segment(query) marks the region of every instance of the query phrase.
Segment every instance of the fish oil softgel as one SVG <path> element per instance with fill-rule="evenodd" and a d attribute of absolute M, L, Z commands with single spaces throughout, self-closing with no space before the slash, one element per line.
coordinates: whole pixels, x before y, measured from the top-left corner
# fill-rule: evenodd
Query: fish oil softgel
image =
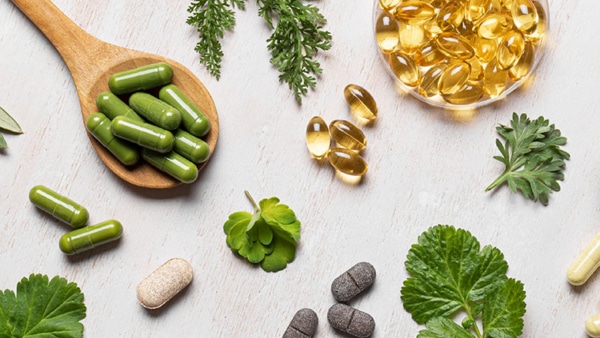
<path fill-rule="evenodd" d="M 476 108 L 503 98 L 522 84 L 535 69 L 544 52 L 545 36 L 548 26 L 547 0 L 520 0 L 504 1 L 482 0 L 454 0 L 442 1 L 420 0 L 375 0 L 374 31 L 381 58 L 389 72 L 402 89 L 421 100 L 434 106 L 451 109 Z"/>

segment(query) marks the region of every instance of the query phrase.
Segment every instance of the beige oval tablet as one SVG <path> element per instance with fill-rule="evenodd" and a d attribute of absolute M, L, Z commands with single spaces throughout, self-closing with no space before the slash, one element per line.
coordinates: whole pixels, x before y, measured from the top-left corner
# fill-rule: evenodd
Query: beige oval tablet
<path fill-rule="evenodd" d="M 174 258 L 167 261 L 148 276 L 137 286 L 137 297 L 142 306 L 149 309 L 154 309 L 159 308 L 190 284 L 193 278 L 193 271 L 191 265 L 185 260 L 181 258 Z"/>

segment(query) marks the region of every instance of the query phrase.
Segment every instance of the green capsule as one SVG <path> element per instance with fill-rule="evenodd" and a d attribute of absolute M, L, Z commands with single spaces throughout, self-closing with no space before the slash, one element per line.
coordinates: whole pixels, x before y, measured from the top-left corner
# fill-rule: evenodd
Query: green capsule
<path fill-rule="evenodd" d="M 114 94 L 119 95 L 162 86 L 171 82 L 173 76 L 173 72 L 171 68 L 167 63 L 160 62 L 158 63 L 152 64 L 129 70 L 113 74 L 109 79 L 108 84 L 110 89 Z"/>
<path fill-rule="evenodd" d="M 112 132 L 110 119 L 101 113 L 97 112 L 90 115 L 86 121 L 86 128 L 94 138 L 106 148 L 124 165 L 134 165 L 140 160 L 139 152 L 136 146 L 131 143 L 116 137 Z"/>
<path fill-rule="evenodd" d="M 186 130 L 195 136 L 202 137 L 208 133 L 210 129 L 210 122 L 206 116 L 180 89 L 174 85 L 171 84 L 163 87 L 159 92 L 159 98 L 179 110 L 181 114 L 183 124 Z"/>
<path fill-rule="evenodd" d="M 98 108 L 105 116 L 111 120 L 118 116 L 124 116 L 141 121 L 144 121 L 137 113 L 117 96 L 110 92 L 102 92 L 97 96 L 96 103 Z"/>
<path fill-rule="evenodd" d="M 136 112 L 144 117 L 155 125 L 167 130 L 175 130 L 181 125 L 181 114 L 176 108 L 150 94 L 142 92 L 136 92 L 129 97 L 129 106 Z"/>
<path fill-rule="evenodd" d="M 66 233 L 59 239 L 59 246 L 61 250 L 68 255 L 76 254 L 88 250 L 92 249 L 109 242 L 114 241 L 120 238 L 123 230 L 121 223 L 115 220 L 108 220 L 98 224 L 85 227 Z"/>
<path fill-rule="evenodd" d="M 113 134 L 118 137 L 129 141 L 139 145 L 144 148 L 147 148 L 162 153 L 168 152 L 173 148 L 174 142 L 174 135 L 169 131 L 148 123 L 136 121 L 123 116 L 119 116 L 112 120 L 111 125 L 111 129 Z"/>
<path fill-rule="evenodd" d="M 87 210 L 82 206 L 66 197 L 42 185 L 36 185 L 29 191 L 29 199 L 36 207 L 50 214 L 57 219 L 68 224 L 74 228 L 84 227 L 88 220 L 89 215 Z"/>
<path fill-rule="evenodd" d="M 196 165 L 181 155 L 173 151 L 167 154 L 162 154 L 151 151 L 147 149 L 142 149 L 142 158 L 158 169 L 166 173 L 184 183 L 192 183 L 197 179 L 198 171 Z"/>
<path fill-rule="evenodd" d="M 203 140 L 183 130 L 179 129 L 174 133 L 175 140 L 173 148 L 173 151 L 181 155 L 191 161 L 195 163 L 200 163 L 205 162 L 208 158 L 210 154 L 210 149 L 207 143 Z"/>

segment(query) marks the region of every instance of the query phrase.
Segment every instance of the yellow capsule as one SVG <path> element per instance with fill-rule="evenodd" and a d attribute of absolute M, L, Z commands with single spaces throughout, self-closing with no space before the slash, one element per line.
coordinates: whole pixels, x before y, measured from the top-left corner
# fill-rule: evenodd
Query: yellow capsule
<path fill-rule="evenodd" d="M 444 70 L 439 80 L 438 87 L 439 93 L 443 96 L 451 95 L 457 92 L 462 89 L 467 82 L 470 74 L 471 69 L 469 64 L 463 61 L 452 64 Z"/>
<path fill-rule="evenodd" d="M 360 86 L 353 84 L 348 84 L 344 89 L 344 95 L 352 113 L 356 116 L 363 119 L 370 120 L 374 120 L 377 116 L 378 112 L 378 108 L 375 100 L 371 94 L 367 90 Z"/>
<path fill-rule="evenodd" d="M 535 6 L 538 18 L 536 28 L 531 32 L 525 34 L 528 39 L 532 41 L 537 41 L 541 39 L 545 32 L 547 28 L 547 19 L 545 10 L 542 4 L 538 1 L 532 1 L 533 5 Z"/>
<path fill-rule="evenodd" d="M 502 13 L 495 12 L 487 15 L 482 18 L 478 24 L 477 28 L 478 30 L 478 35 L 483 38 L 490 39 L 494 39 L 498 38 L 502 36 L 512 29 L 513 24 L 512 22 L 512 18 L 506 14 Z"/>
<path fill-rule="evenodd" d="M 330 133 L 331 137 L 336 143 L 336 147 L 340 147 L 355 151 L 360 151 L 364 149 L 367 144 L 367 140 L 363 132 L 356 126 L 350 122 L 345 120 L 335 120 L 330 123 L 329 128 Z"/>
<path fill-rule="evenodd" d="M 504 35 L 502 39 L 498 45 L 497 58 L 498 64 L 501 69 L 508 69 L 514 66 L 519 60 L 524 50 L 525 46 L 525 41 L 522 35 L 519 31 L 513 30 Z"/>
<path fill-rule="evenodd" d="M 412 25 L 421 24 L 434 18 L 436 14 L 434 7 L 426 2 L 422 1 L 412 0 L 405 0 L 400 3 L 395 9 L 394 14 L 397 20 L 401 21 L 403 23 Z"/>
<path fill-rule="evenodd" d="M 450 95 L 444 95 L 443 97 L 447 102 L 460 105 L 475 103 L 480 100 L 483 96 L 484 92 L 482 87 L 478 84 L 469 82 L 460 90 Z"/>
<path fill-rule="evenodd" d="M 598 314 L 586 320 L 585 325 L 586 333 L 591 337 L 595 338 L 599 338 L 600 336 L 600 314 Z"/>
<path fill-rule="evenodd" d="M 444 60 L 446 56 L 439 50 L 434 41 L 430 41 L 422 45 L 415 55 L 415 62 L 420 66 L 430 66 L 438 63 Z"/>
<path fill-rule="evenodd" d="M 389 55 L 388 59 L 388 63 L 391 70 L 397 79 L 408 86 L 412 87 L 417 85 L 419 81 L 419 71 L 418 67 L 413 59 L 409 55 L 401 51 L 397 51 Z"/>
<path fill-rule="evenodd" d="M 435 40 L 436 45 L 440 51 L 449 57 L 453 58 L 464 59 L 469 59 L 474 56 L 474 50 L 469 41 L 463 37 L 458 34 L 451 32 L 444 32 L 437 36 Z"/>
<path fill-rule="evenodd" d="M 495 58 L 488 63 L 484 70 L 483 87 L 484 91 L 492 98 L 500 96 L 505 90 L 507 86 L 508 80 L 508 71 L 500 69 Z"/>
<path fill-rule="evenodd" d="M 475 53 L 479 60 L 483 62 L 483 63 L 487 63 L 491 61 L 495 57 L 497 49 L 497 41 L 492 39 L 487 39 L 476 36 L 474 39 L 473 48 L 474 46 Z"/>
<path fill-rule="evenodd" d="M 375 32 L 376 40 L 380 49 L 384 53 L 389 53 L 396 49 L 399 42 L 399 32 L 400 26 L 396 19 L 390 13 L 383 11 L 378 17 L 375 26 Z"/>
<path fill-rule="evenodd" d="M 357 153 L 351 150 L 346 149 L 342 148 L 333 148 L 329 151 L 327 156 L 330 163 L 336 170 L 344 174 L 354 176 L 361 176 L 365 174 L 368 170 L 368 166 L 365 160 Z"/>
<path fill-rule="evenodd" d="M 419 48 L 425 40 L 425 33 L 423 27 L 419 25 L 405 25 L 400 25 L 400 34 L 399 32 L 400 44 L 402 50 L 409 54 L 414 54 Z"/>
<path fill-rule="evenodd" d="M 429 39 L 433 39 L 438 35 L 442 33 L 442 31 L 438 24 L 436 20 L 432 20 L 425 22 L 422 26 L 424 30 L 425 34 Z"/>
<path fill-rule="evenodd" d="M 448 63 L 440 63 L 433 66 L 424 74 L 418 87 L 418 93 L 425 97 L 431 97 L 439 94 L 438 86 L 439 80 L 444 71 L 448 67 Z"/>
<path fill-rule="evenodd" d="M 310 119 L 306 129 L 305 139 L 307 147 L 311 156 L 317 159 L 322 159 L 327 153 L 330 147 L 331 143 L 330 135 L 328 127 L 325 121 L 319 116 L 315 116 Z"/>
<path fill-rule="evenodd" d="M 588 244 L 580 253 L 567 271 L 567 279 L 570 284 L 577 286 L 582 285 L 587 281 L 600 265 L 600 232 Z"/>
<path fill-rule="evenodd" d="M 399 5 L 402 0 L 379 0 L 379 7 L 386 11 L 390 11 L 394 8 Z"/>
<path fill-rule="evenodd" d="M 455 32 L 462 36 L 469 41 L 472 41 L 473 39 L 476 35 L 474 32 L 474 27 L 472 23 L 466 20 L 464 20 L 456 27 L 455 28 Z"/>
<path fill-rule="evenodd" d="M 460 2 L 454 1 L 449 2 L 439 9 L 436 19 L 438 25 L 442 31 L 451 31 L 460 26 L 464 18 L 465 9 L 463 4 Z"/>
<path fill-rule="evenodd" d="M 491 0 L 467 0 L 465 7 L 465 19 L 473 23 L 481 18 L 491 10 L 492 4 Z"/>
<path fill-rule="evenodd" d="M 469 81 L 476 82 L 482 80 L 484 71 L 483 67 L 481 63 L 477 57 L 474 57 L 466 61 L 468 62 L 471 68 L 471 71 L 469 77 Z"/>
<path fill-rule="evenodd" d="M 537 10 L 534 4 L 529 0 L 513 0 L 514 2 L 511 7 L 511 13 L 513 20 L 514 24 L 523 34 L 527 34 L 531 33 L 535 31 L 538 23 L 538 15 Z"/>
<path fill-rule="evenodd" d="M 509 75 L 512 80 L 517 81 L 525 77 L 530 71 L 532 67 L 534 62 L 535 54 L 533 43 L 527 41 L 525 44 L 524 50 L 521 56 L 518 61 L 514 66 L 509 69 Z"/>

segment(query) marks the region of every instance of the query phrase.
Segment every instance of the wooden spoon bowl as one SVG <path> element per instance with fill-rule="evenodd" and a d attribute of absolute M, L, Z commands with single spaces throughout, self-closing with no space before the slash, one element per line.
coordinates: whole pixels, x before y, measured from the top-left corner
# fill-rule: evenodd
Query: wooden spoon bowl
<path fill-rule="evenodd" d="M 205 114 L 211 123 L 210 132 L 203 138 L 208 144 L 212 155 L 217 143 L 219 127 L 217 111 L 213 100 L 207 89 L 191 71 L 176 61 L 161 56 L 125 48 L 102 41 L 90 35 L 74 23 L 49 0 L 11 0 L 42 32 L 55 47 L 69 69 L 78 94 L 84 126 L 89 115 L 97 111 L 96 98 L 101 92 L 109 90 L 108 79 L 114 73 L 158 62 L 167 62 L 173 70 L 173 84 L 180 88 Z M 88 132 L 89 139 L 101 159 L 110 170 L 120 178 L 133 185 L 146 188 L 157 189 L 176 187 L 180 182 L 143 161 L 132 167 L 124 166 Z M 207 161 L 199 165 L 198 171 L 203 168 Z"/>

